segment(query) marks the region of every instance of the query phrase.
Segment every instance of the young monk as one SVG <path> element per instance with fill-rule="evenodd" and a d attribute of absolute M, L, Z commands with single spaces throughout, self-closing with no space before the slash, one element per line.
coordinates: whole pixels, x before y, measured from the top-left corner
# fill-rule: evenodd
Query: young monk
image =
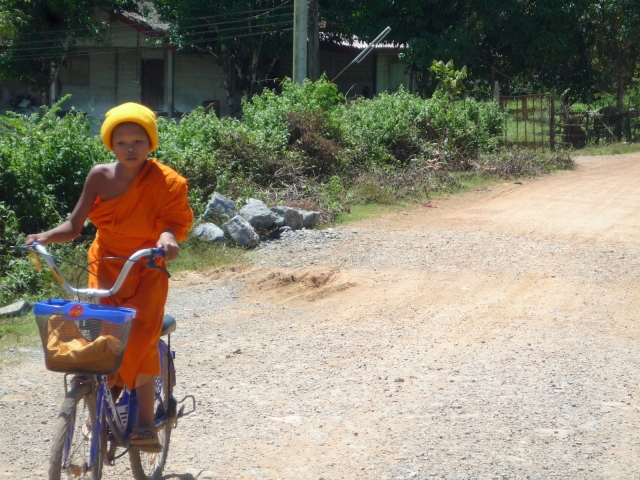
<path fill-rule="evenodd" d="M 107 257 L 129 257 L 137 250 L 154 247 L 163 248 L 165 252 L 164 260 L 158 259 L 159 266 L 178 257 L 179 251 L 178 241 L 184 241 L 193 219 L 188 201 L 186 180 L 170 168 L 147 156 L 158 147 L 158 133 L 155 114 L 144 106 L 134 103 L 125 103 L 109 111 L 101 129 L 102 140 L 106 148 L 114 152 L 117 162 L 97 165 L 89 172 L 80 198 L 69 219 L 54 229 L 42 233 L 29 235 L 26 240 L 27 245 L 37 242 L 41 244 L 68 242 L 79 235 L 87 218 L 98 228 L 96 237 L 89 251 L 90 273 L 89 288 L 111 288 L 125 262 L 118 261 L 92 261 Z M 168 291 L 168 280 L 165 273 L 136 264 L 115 297 L 117 305 L 135 309 L 137 314 L 132 327 L 120 370 L 109 383 L 135 388 L 139 404 L 138 424 L 131 434 L 130 444 L 144 451 L 155 452 L 162 451 L 154 425 L 154 376 L 160 374 L 160 361 L 157 346 L 161 331 L 165 303 Z M 114 298 L 101 299 L 102 304 L 114 305 Z"/>

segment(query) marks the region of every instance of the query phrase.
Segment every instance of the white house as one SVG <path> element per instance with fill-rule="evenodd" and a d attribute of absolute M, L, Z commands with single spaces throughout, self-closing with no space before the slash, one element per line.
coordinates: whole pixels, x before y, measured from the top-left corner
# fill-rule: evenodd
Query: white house
<path fill-rule="evenodd" d="M 87 42 L 80 44 L 68 55 L 50 92 L 50 99 L 58 99 L 67 94 L 71 94 L 71 101 L 62 108 L 74 108 L 94 114 L 100 121 L 109 109 L 118 104 L 129 101 L 139 102 L 156 111 L 159 116 L 177 117 L 200 106 L 213 105 L 219 115 L 227 116 L 226 92 L 223 86 L 224 78 L 221 67 L 212 55 L 178 53 L 172 46 L 153 46 L 148 40 L 162 35 L 167 25 L 152 24 L 135 13 L 128 13 L 118 19 L 110 19 L 108 15 L 99 20 L 109 20 L 112 40 L 108 46 Z M 399 58 L 399 50 L 391 46 L 378 46 L 364 61 L 349 68 L 337 81 L 340 91 L 351 96 L 372 96 L 386 90 L 396 91 L 402 84 L 407 90 L 413 90 L 413 83 L 406 66 Z M 321 68 L 331 80 L 367 45 L 359 43 L 338 45 L 321 42 Z M 1 82 L 0 87 L 0 111 L 10 110 L 18 99 L 29 98 L 39 105 L 39 93 L 31 91 L 13 82 Z M 292 74 L 292 54 L 279 59 L 272 77 L 283 78 Z M 242 92 L 234 92 L 234 110 L 239 112 Z"/>

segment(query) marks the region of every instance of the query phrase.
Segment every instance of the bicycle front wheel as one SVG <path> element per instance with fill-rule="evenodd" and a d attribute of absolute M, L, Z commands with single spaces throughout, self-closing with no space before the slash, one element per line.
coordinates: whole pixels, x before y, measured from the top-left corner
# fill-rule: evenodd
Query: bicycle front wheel
<path fill-rule="evenodd" d="M 170 402 L 169 391 L 169 383 L 173 377 L 172 372 L 170 370 L 172 364 L 168 356 L 169 354 L 167 349 L 163 348 L 160 355 L 161 367 L 161 376 L 156 377 L 156 387 L 154 407 L 156 421 L 164 419 L 157 428 L 157 432 L 162 451 L 158 453 L 147 453 L 134 448 L 129 450 L 130 463 L 133 476 L 137 480 L 156 480 L 160 479 L 167 459 L 169 447 L 171 430 L 172 425 L 169 416 L 169 406 Z"/>
<path fill-rule="evenodd" d="M 64 401 L 56 423 L 52 446 L 49 471 L 49 480 L 55 480 L 77 478 L 100 480 L 102 475 L 102 452 L 103 434 L 95 444 L 94 461 L 91 463 L 91 426 L 96 425 L 97 417 L 96 399 L 90 382 L 84 383 L 77 382 L 67 394 Z"/>

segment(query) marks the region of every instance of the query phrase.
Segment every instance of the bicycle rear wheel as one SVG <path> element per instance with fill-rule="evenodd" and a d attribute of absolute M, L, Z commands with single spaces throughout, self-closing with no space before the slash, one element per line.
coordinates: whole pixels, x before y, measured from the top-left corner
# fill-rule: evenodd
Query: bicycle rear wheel
<path fill-rule="evenodd" d="M 77 382 L 67 394 L 58 417 L 53 438 L 49 470 L 49 480 L 55 480 L 77 478 L 100 480 L 102 475 L 103 434 L 98 441 L 93 465 L 90 460 L 91 446 L 91 425 L 96 425 L 97 417 L 96 399 L 90 382 L 83 383 Z"/>
<path fill-rule="evenodd" d="M 170 379 L 174 377 L 170 371 L 171 362 L 167 348 L 163 348 L 160 356 L 161 366 L 161 377 L 156 377 L 156 387 L 154 409 L 156 419 L 165 418 L 165 421 L 159 426 L 157 430 L 159 441 L 162 447 L 162 451 L 158 453 L 146 453 L 134 448 L 129 450 L 130 463 L 133 476 L 137 480 L 156 480 L 160 479 L 167 459 L 169 447 L 171 430 L 172 425 L 168 415 L 169 411 L 170 398 L 169 393 L 169 385 Z"/>

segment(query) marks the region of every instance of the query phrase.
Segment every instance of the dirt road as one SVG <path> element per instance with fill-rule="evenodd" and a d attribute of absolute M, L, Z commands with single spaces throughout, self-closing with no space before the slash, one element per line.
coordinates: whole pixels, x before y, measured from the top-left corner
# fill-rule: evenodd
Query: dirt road
<path fill-rule="evenodd" d="M 640 155 L 579 158 L 579 169 L 517 184 L 505 183 L 486 190 L 437 201 L 438 208 L 412 207 L 406 211 L 329 231 L 292 235 L 257 251 L 248 270 L 183 275 L 174 281 L 168 308 L 181 321 L 172 341 L 178 353 L 179 394 L 194 393 L 198 399 L 198 415 L 186 418 L 173 433 L 165 479 L 328 479 L 640 478 L 640 324 L 638 320 L 640 243 Z M 0 478 L 44 478 L 52 427 L 62 390 L 59 376 L 45 371 L 37 349 L 0 353 L 22 359 L 17 364 L 0 366 L 0 413 L 1 417 Z M 105 473 L 105 478 L 129 478 L 125 460 Z"/>

